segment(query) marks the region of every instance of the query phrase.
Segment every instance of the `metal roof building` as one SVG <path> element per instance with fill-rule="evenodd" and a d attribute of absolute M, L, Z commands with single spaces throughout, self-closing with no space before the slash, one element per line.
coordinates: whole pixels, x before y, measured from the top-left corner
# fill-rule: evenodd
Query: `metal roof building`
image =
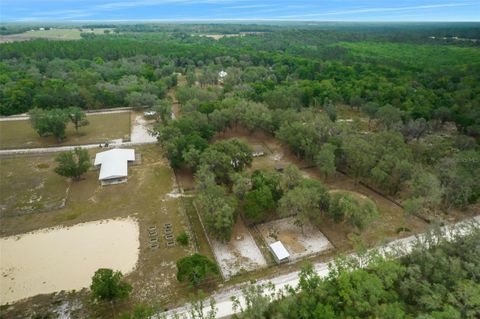
<path fill-rule="evenodd" d="M 273 255 L 275 260 L 277 263 L 281 263 L 289 261 L 290 255 L 289 253 L 284 246 L 281 241 L 277 241 L 269 245 L 269 247 Z"/>
<path fill-rule="evenodd" d="M 122 183 L 127 181 L 128 173 L 128 161 L 135 161 L 135 149 L 113 149 L 108 151 L 97 153 L 95 159 L 94 166 L 101 165 L 99 179 L 103 185 Z"/>

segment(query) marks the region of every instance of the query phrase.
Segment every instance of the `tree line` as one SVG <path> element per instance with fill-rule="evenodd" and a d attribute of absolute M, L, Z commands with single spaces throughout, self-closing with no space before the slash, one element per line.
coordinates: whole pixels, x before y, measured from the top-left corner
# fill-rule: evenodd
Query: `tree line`
<path fill-rule="evenodd" d="M 164 89 L 172 86 L 164 69 L 165 64 L 183 74 L 194 74 L 196 68 L 203 69 L 202 76 L 207 84 L 215 81 L 215 72 L 229 67 L 225 93 L 241 89 L 248 99 L 272 104 L 276 101 L 285 101 L 277 107 L 291 107 L 324 104 L 326 97 L 334 102 L 359 107 L 367 103 L 390 104 L 414 119 L 423 118 L 427 120 L 454 121 L 464 133 L 478 137 L 480 127 L 479 86 L 480 63 L 478 49 L 446 45 L 428 45 L 384 42 L 374 42 L 370 33 L 344 33 L 340 31 L 296 30 L 286 28 L 262 35 L 222 39 L 218 41 L 177 32 L 146 32 L 139 35 L 95 36 L 80 41 L 58 42 L 39 40 L 20 43 L 9 43 L 0 45 L 0 56 L 4 60 L 0 67 L 4 73 L 0 98 L 3 107 L 2 114 L 22 113 L 32 104 L 41 107 L 63 103 L 62 98 L 81 107 L 113 107 L 126 103 L 125 95 L 133 91 L 154 94 L 161 98 Z M 130 83 L 127 89 L 120 77 L 134 75 L 139 83 Z M 285 100 L 278 98 L 286 95 L 292 98 Z M 60 95 L 59 100 L 49 98 Z M 65 79 L 77 84 L 67 84 Z"/>

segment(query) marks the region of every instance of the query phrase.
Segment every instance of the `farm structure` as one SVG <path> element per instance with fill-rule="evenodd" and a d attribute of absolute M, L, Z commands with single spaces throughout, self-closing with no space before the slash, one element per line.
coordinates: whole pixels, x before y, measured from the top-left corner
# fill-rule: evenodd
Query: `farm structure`
<path fill-rule="evenodd" d="M 99 179 L 102 185 L 109 185 L 122 183 L 127 182 L 128 174 L 128 163 L 135 161 L 135 150 L 131 149 L 114 149 L 108 151 L 97 153 L 95 159 L 94 166 L 101 166 L 100 170 Z"/>
<path fill-rule="evenodd" d="M 290 254 L 284 246 L 281 241 L 277 241 L 269 245 L 270 250 L 272 253 L 275 260 L 278 264 L 286 262 L 288 262 L 290 258 Z"/>

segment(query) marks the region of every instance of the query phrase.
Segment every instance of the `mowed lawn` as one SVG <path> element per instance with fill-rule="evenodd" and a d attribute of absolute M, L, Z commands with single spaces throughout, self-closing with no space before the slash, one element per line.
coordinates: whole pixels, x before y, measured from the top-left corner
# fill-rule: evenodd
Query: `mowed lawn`
<path fill-rule="evenodd" d="M 87 117 L 89 121 L 89 125 L 80 128 L 77 134 L 73 125 L 69 123 L 66 132 L 66 139 L 58 144 L 53 136 L 41 137 L 35 132 L 28 120 L 0 121 L 0 149 L 32 148 L 97 143 L 113 139 L 119 139 L 130 135 L 131 127 L 131 116 L 130 112 L 120 112 L 122 113 L 98 114 L 90 115 Z"/>

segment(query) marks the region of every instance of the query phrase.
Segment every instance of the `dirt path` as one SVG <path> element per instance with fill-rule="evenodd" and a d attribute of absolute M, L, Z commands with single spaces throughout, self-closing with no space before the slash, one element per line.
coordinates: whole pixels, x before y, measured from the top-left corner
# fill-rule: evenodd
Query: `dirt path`
<path fill-rule="evenodd" d="M 150 133 L 150 128 L 147 126 L 152 123 L 150 122 L 145 120 L 142 114 L 136 114 L 135 118 L 133 121 L 131 135 L 130 139 L 131 143 L 155 143 L 157 140 L 155 136 Z"/>

